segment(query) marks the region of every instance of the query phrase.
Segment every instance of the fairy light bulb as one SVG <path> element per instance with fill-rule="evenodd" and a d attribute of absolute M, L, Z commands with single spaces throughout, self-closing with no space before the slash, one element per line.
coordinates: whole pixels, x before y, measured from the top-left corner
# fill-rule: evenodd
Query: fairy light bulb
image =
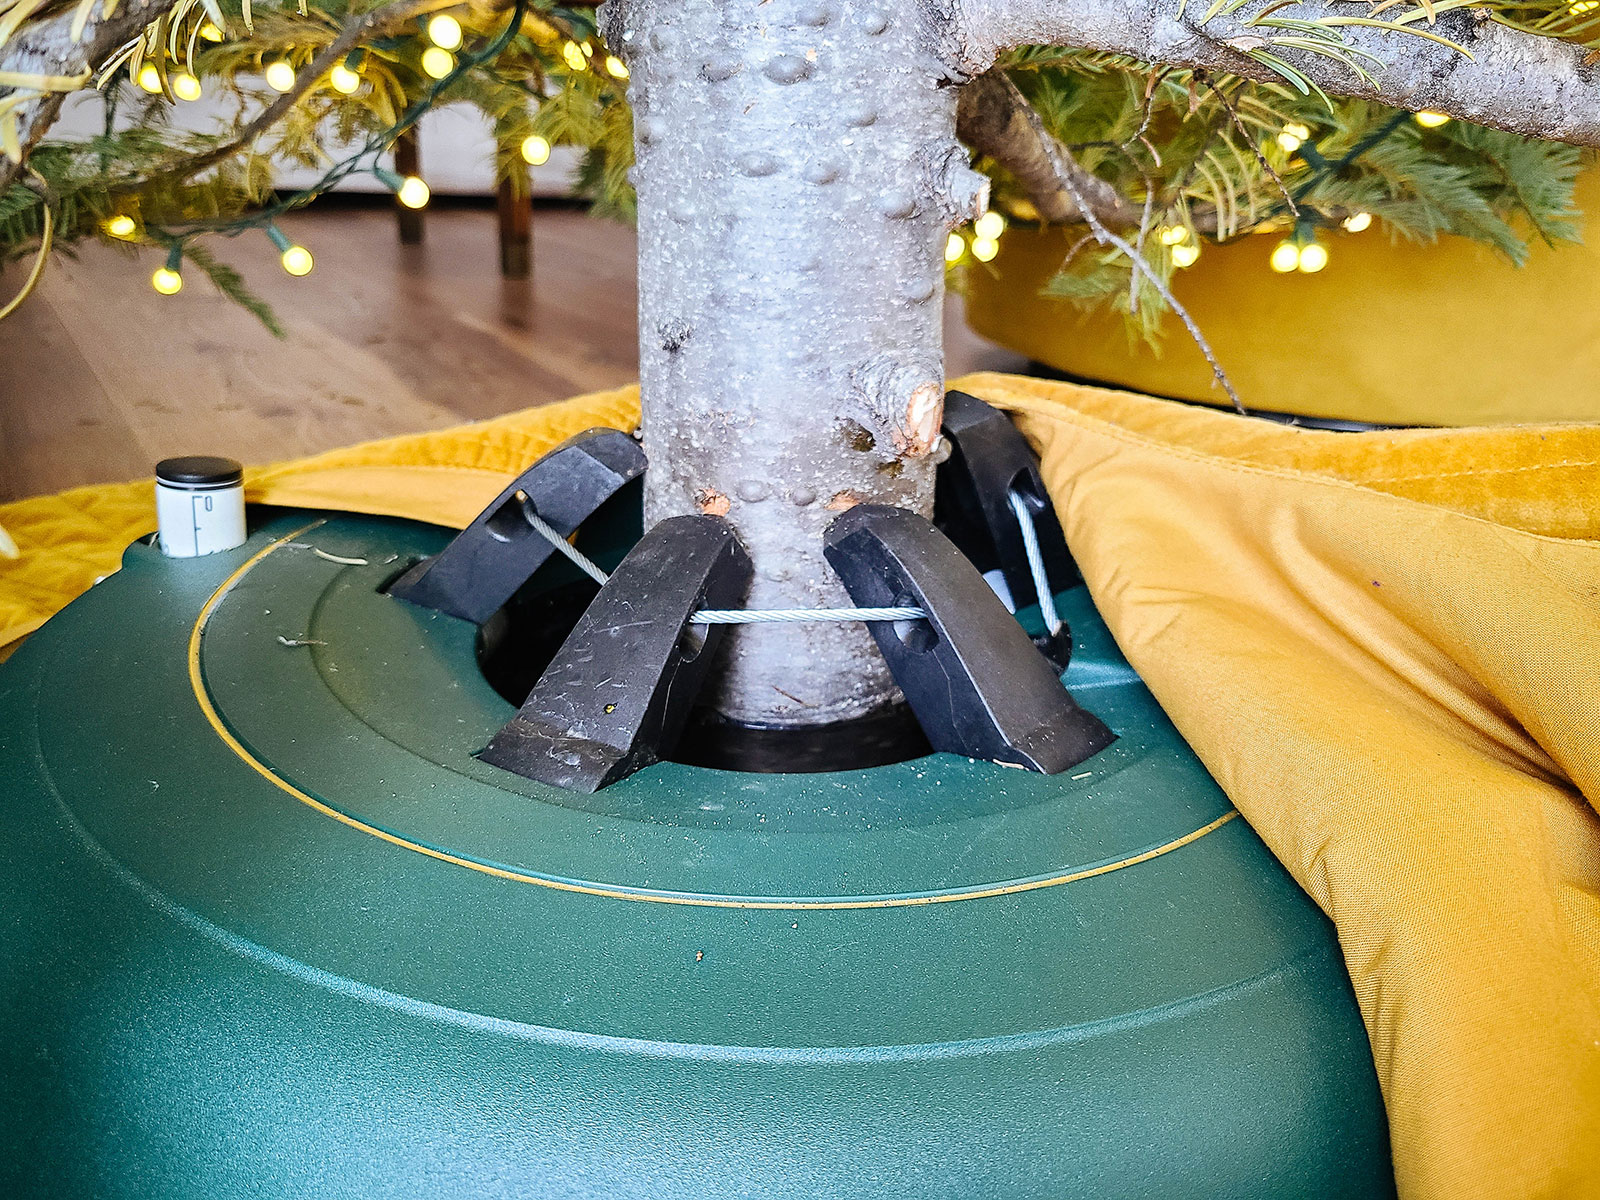
<path fill-rule="evenodd" d="M 944 257 L 947 264 L 957 263 L 964 255 L 966 251 L 966 242 L 960 233 L 952 232 L 948 237 L 944 252 Z"/>
<path fill-rule="evenodd" d="M 127 239 L 132 237 L 136 231 L 138 225 L 133 218 L 126 214 L 118 214 L 106 220 L 103 225 L 103 229 L 108 235 L 121 239 Z"/>
<path fill-rule="evenodd" d="M 1188 241 L 1189 237 L 1189 230 L 1183 226 L 1172 226 L 1164 229 L 1160 232 L 1159 239 L 1164 246 L 1178 246 Z"/>
<path fill-rule="evenodd" d="M 988 210 L 978 217 L 974 224 L 974 231 L 978 238 L 993 241 L 997 240 L 1006 227 L 1006 221 L 1003 215 L 993 210 Z"/>
<path fill-rule="evenodd" d="M 1422 110 L 1413 114 L 1413 118 L 1418 125 L 1426 129 L 1435 129 L 1441 127 L 1452 119 L 1446 114 L 1430 110 Z"/>
<path fill-rule="evenodd" d="M 264 73 L 264 78 L 269 87 L 281 93 L 286 93 L 294 88 L 296 80 L 295 71 L 288 61 L 279 58 L 266 66 Z"/>
<path fill-rule="evenodd" d="M 1329 252 L 1325 247 L 1316 242 L 1310 242 L 1300 249 L 1297 262 L 1298 270 L 1303 273 L 1312 274 L 1319 272 L 1327 265 L 1329 258 Z"/>
<path fill-rule="evenodd" d="M 459 21 L 451 15 L 442 13 L 434 16 L 428 21 L 426 29 L 429 38 L 435 46 L 447 51 L 454 51 L 463 44 L 463 30 Z"/>
<path fill-rule="evenodd" d="M 286 235 L 274 224 L 268 224 L 265 230 L 268 239 L 280 253 L 280 262 L 286 272 L 293 277 L 302 277 L 310 273 L 314 265 L 313 255 L 305 247 L 292 243 Z"/>
<path fill-rule="evenodd" d="M 981 262 L 990 262 L 995 258 L 998 252 L 998 241 L 992 238 L 976 237 L 971 244 L 971 252 L 974 258 Z"/>
<path fill-rule="evenodd" d="M 1200 247 L 1190 244 L 1177 244 L 1172 247 L 1171 256 L 1173 264 L 1179 268 L 1187 268 L 1193 265 L 1198 259 L 1200 255 Z"/>
<path fill-rule="evenodd" d="M 431 194 L 430 188 L 424 180 L 416 175 L 406 176 L 397 192 L 397 197 L 403 206 L 414 209 L 421 209 L 428 204 Z"/>
<path fill-rule="evenodd" d="M 1298 150 L 1310 136 L 1309 128 L 1302 124 L 1296 123 L 1290 123 L 1285 125 L 1283 129 L 1277 136 L 1277 141 L 1280 147 L 1287 153 L 1292 153 Z"/>
<path fill-rule="evenodd" d="M 215 43 L 223 42 L 225 36 L 223 30 L 214 23 L 208 20 L 201 25 L 198 31 L 198 36 L 204 40 Z"/>
<path fill-rule="evenodd" d="M 522 142 L 520 149 L 521 156 L 529 165 L 536 166 L 542 165 L 548 161 L 551 153 L 551 145 L 547 139 L 537 134 L 527 136 Z"/>
<path fill-rule="evenodd" d="M 161 92 L 161 75 L 157 67 L 153 63 L 147 62 L 141 66 L 137 76 L 137 83 L 140 88 L 149 93 L 153 94 Z"/>
<path fill-rule="evenodd" d="M 1344 219 L 1342 226 L 1347 232 L 1358 233 L 1370 227 L 1373 220 L 1372 214 L 1365 212 L 1357 212 Z M 1595 3 L 1600 4 L 1600 0 L 1595 0 Z"/>
<path fill-rule="evenodd" d="M 1269 259 L 1269 263 L 1271 270 L 1277 273 L 1289 273 L 1295 271 L 1299 264 L 1301 253 L 1300 247 L 1290 240 L 1281 241 L 1274 249 Z"/>
<path fill-rule="evenodd" d="M 176 295 L 182 288 L 183 283 L 180 271 L 183 254 L 181 242 L 171 246 L 164 265 L 156 269 L 151 276 L 151 284 L 155 291 L 164 296 Z"/>
<path fill-rule="evenodd" d="M 425 181 L 414 175 L 407 176 L 403 179 L 391 169 L 375 166 L 371 171 L 378 180 L 395 192 L 398 201 L 407 208 L 421 209 L 428 203 L 431 193 Z"/>
<path fill-rule="evenodd" d="M 423 71 L 433 79 L 444 79 L 455 67 L 455 58 L 449 51 L 437 46 L 432 46 L 425 50 L 420 58 Z"/>
<path fill-rule="evenodd" d="M 629 78 L 629 70 L 620 58 L 614 55 L 608 55 L 604 62 L 605 69 L 613 77 L 620 80 L 625 80 Z M 1600 0 L 1595 0 L 1599 4 Z"/>
<path fill-rule="evenodd" d="M 359 88 L 362 80 L 360 74 L 343 63 L 334 66 L 330 72 L 329 81 L 334 90 L 344 95 L 354 94 Z"/>
<path fill-rule="evenodd" d="M 585 70 L 588 64 L 588 60 L 577 43 L 568 40 L 562 47 L 562 57 L 568 67 L 575 71 Z"/>
<path fill-rule="evenodd" d="M 1571 4 L 1568 11 L 1572 15 L 1580 15 L 1594 10 L 1600 7 L 1600 0 L 1578 0 L 1578 2 Z"/>
<path fill-rule="evenodd" d="M 588 42 L 583 42 L 580 47 L 582 52 L 586 58 L 592 58 L 595 52 L 593 46 Z"/>
<path fill-rule="evenodd" d="M 194 75 L 186 71 L 173 76 L 170 81 L 173 93 L 179 100 L 190 102 L 200 100 L 202 93 L 202 86 L 200 80 Z"/>

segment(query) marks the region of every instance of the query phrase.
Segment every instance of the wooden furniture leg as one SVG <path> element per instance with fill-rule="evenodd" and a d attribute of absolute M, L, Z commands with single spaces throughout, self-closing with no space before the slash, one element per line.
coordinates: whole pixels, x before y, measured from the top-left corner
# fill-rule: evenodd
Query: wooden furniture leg
<path fill-rule="evenodd" d="M 505 279 L 520 280 L 528 278 L 531 271 L 531 197 L 525 187 L 520 195 L 511 180 L 502 180 L 497 192 L 499 253 L 501 274 Z"/>
<path fill-rule="evenodd" d="M 420 149 L 417 130 L 413 128 L 399 135 L 394 142 L 394 170 L 402 177 L 421 174 Z M 424 237 L 423 211 L 409 208 L 396 202 L 396 211 L 399 240 L 404 245 L 422 244 Z"/>

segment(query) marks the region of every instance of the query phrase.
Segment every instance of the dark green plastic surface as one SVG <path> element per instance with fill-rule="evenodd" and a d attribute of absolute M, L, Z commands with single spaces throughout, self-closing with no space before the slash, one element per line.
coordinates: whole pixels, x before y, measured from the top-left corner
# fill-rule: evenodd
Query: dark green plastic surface
<path fill-rule="evenodd" d="M 475 670 L 472 626 L 380 595 L 382 583 L 447 536 L 435 528 L 378 519 L 277 514 L 240 551 L 180 561 L 135 544 L 121 571 L 74 604 L 0 668 L 0 1196 L 206 1197 L 561 1196 L 1370 1197 L 1392 1192 L 1382 1107 L 1366 1041 L 1329 925 L 1239 818 L 1193 756 L 1121 658 L 1081 589 L 1061 598 L 1079 643 L 1068 683 L 1120 740 L 1066 776 L 1047 778 L 942 754 L 864 772 L 750 776 L 663 763 L 593 796 L 574 796 L 512 777 L 471 757 L 512 711 Z M 192 686 L 188 649 L 206 602 L 254 555 L 283 538 L 217 598 L 198 640 L 201 695 Z M 368 563 L 350 567 L 318 557 L 311 546 Z"/>

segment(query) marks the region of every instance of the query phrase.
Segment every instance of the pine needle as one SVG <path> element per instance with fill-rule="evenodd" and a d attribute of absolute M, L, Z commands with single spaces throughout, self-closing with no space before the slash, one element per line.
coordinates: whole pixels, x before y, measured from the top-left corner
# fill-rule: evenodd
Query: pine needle
<path fill-rule="evenodd" d="M 256 316 L 263 326 L 276 337 L 282 339 L 286 337 L 286 332 L 269 305 L 246 286 L 243 279 L 235 269 L 217 259 L 206 247 L 191 243 L 185 250 L 186 257 L 202 270 L 222 294 Z"/>

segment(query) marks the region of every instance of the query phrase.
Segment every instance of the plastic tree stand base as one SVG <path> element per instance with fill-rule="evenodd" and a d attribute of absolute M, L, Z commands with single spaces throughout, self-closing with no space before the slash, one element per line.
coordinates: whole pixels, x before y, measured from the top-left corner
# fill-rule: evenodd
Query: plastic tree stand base
<path fill-rule="evenodd" d="M 395 572 L 445 545 L 442 530 L 393 520 L 278 512 L 239 550 L 180 561 L 135 544 L 121 569 L 49 623 L 0 668 L 0 1196 L 129 1198 L 650 1197 L 1375 1197 L 1393 1193 L 1375 1068 L 1331 928 L 1235 812 L 1116 651 L 1081 588 L 1060 597 L 1077 640 L 1067 683 L 1118 738 L 1070 772 L 1048 777 L 943 753 L 851 773 L 752 776 L 659 762 L 591 795 L 513 777 L 473 757 L 515 713 L 477 671 L 474 626 L 382 593 Z M 309 546 L 369 564 L 330 563 Z"/>

